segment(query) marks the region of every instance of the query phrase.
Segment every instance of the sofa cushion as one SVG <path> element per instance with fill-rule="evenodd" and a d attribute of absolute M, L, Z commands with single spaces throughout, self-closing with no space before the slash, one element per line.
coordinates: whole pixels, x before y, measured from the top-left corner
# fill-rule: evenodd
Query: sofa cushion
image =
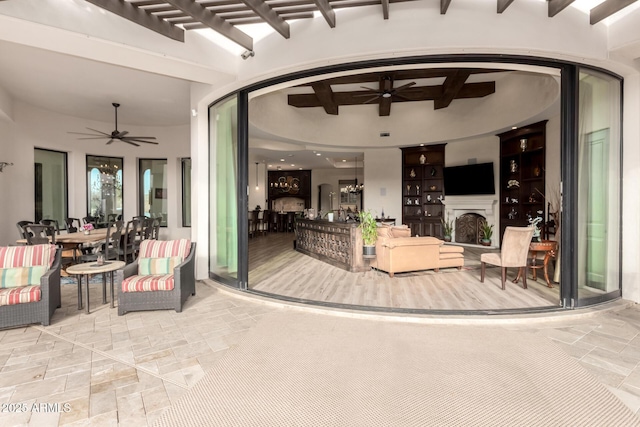
<path fill-rule="evenodd" d="M 40 280 L 49 267 L 43 265 L 41 266 L 24 267 L 2 268 L 0 270 L 0 288 L 12 288 L 30 285 L 40 285 Z"/>
<path fill-rule="evenodd" d="M 461 253 L 442 253 L 441 251 L 439 258 L 440 260 L 451 259 L 464 258 L 464 255 Z"/>
<path fill-rule="evenodd" d="M 22 286 L 24 287 L 6 288 L 0 289 L 0 306 L 34 302 L 40 301 L 41 297 L 41 291 L 40 286 Z"/>
<path fill-rule="evenodd" d="M 390 239 L 382 244 L 382 245 L 391 249 L 396 247 L 417 246 L 436 246 L 435 250 L 438 250 L 438 246 L 440 246 L 443 242 L 438 239 L 434 237 L 424 236 L 426 237 L 403 237 Z"/>
<path fill-rule="evenodd" d="M 42 244 L 40 245 L 33 245 L 0 247 L 0 268 L 28 267 L 41 265 L 52 266 L 56 253 L 56 246 L 48 244 Z"/>
<path fill-rule="evenodd" d="M 126 278 L 122 283 L 122 292 L 135 292 L 158 291 L 169 291 L 174 289 L 174 278 L 173 274 L 169 274 L 165 275 L 136 275 Z"/>
<path fill-rule="evenodd" d="M 142 241 L 140 245 L 139 256 L 141 258 L 161 258 L 179 256 L 184 259 L 189 255 L 191 243 L 189 239 L 182 239 L 166 241 L 148 239 Z"/>
<path fill-rule="evenodd" d="M 393 238 L 407 237 L 411 237 L 411 230 L 408 226 L 404 225 L 402 226 L 394 226 L 390 227 L 391 234 Z"/>
<path fill-rule="evenodd" d="M 440 253 L 464 253 L 464 247 L 451 245 L 442 245 L 440 248 Z"/>
<path fill-rule="evenodd" d="M 385 224 L 379 224 L 377 228 L 377 232 L 378 238 L 391 238 L 392 236 L 391 231 L 391 227 Z"/>
<path fill-rule="evenodd" d="M 173 257 L 155 258 L 140 258 L 138 265 L 138 275 L 160 275 L 173 274 L 174 268 L 180 264 L 184 259 L 178 255 Z"/>

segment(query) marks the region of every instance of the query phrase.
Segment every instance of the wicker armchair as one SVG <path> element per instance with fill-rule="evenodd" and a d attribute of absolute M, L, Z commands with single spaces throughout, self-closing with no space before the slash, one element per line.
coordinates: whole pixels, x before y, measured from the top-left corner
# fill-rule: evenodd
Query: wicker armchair
<path fill-rule="evenodd" d="M 122 315 L 130 311 L 173 309 L 177 312 L 182 312 L 182 307 L 189 295 L 195 295 L 195 255 L 196 243 L 185 239 L 169 241 L 151 240 L 143 240 L 140 244 L 139 255 L 135 261 L 116 272 L 117 282 L 122 284 L 118 287 L 118 315 Z M 140 267 L 146 268 L 154 264 L 154 260 L 165 265 L 172 265 L 171 262 L 179 262 L 169 274 L 154 272 L 141 271 Z M 180 257 L 181 261 L 172 261 L 176 256 Z"/>
<path fill-rule="evenodd" d="M 61 306 L 60 281 L 61 257 L 61 250 L 47 244 L 43 245 L 7 247 L 0 247 L 0 274 L 23 267 L 27 268 L 38 265 L 45 265 L 49 267 L 40 278 L 39 285 L 30 285 L 0 288 L 0 329 L 39 323 L 45 326 L 50 325 L 50 320 L 55 310 Z M 30 299 L 37 299 L 32 302 L 18 302 Z"/>

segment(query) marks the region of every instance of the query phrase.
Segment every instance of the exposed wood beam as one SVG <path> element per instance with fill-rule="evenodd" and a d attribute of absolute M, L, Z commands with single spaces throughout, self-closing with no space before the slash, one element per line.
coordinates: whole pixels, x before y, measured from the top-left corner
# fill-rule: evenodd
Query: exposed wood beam
<path fill-rule="evenodd" d="M 290 28 L 288 23 L 283 19 L 269 6 L 261 0 L 242 0 L 242 2 L 255 12 L 259 16 L 269 25 L 286 39 L 290 39 Z"/>
<path fill-rule="evenodd" d="M 548 17 L 553 17 L 563 10 L 568 6 L 576 0 L 548 0 Z"/>
<path fill-rule="evenodd" d="M 119 16 L 176 41 L 184 42 L 184 30 L 173 25 L 134 6 L 123 0 L 85 0 L 88 2 Z"/>
<path fill-rule="evenodd" d="M 390 19 L 389 18 L 389 0 L 382 0 L 381 3 L 383 15 L 383 19 L 386 20 Z"/>
<path fill-rule="evenodd" d="M 395 95 L 391 98 L 393 102 L 409 102 L 435 100 L 441 98 L 443 94 L 443 87 L 440 85 L 431 86 L 413 87 L 403 90 L 400 96 Z M 490 82 L 470 83 L 466 83 L 456 95 L 454 99 L 459 99 L 480 98 L 495 93 L 495 82 L 491 81 Z M 334 101 L 338 106 L 343 105 L 363 105 L 364 101 L 371 92 L 365 91 L 346 91 L 344 92 L 333 92 Z M 315 94 L 290 94 L 288 97 L 288 104 L 292 106 L 300 108 L 321 107 L 322 105 Z"/>
<path fill-rule="evenodd" d="M 166 1 L 203 24 L 248 50 L 253 50 L 253 39 L 246 34 L 214 14 L 194 1 L 188 0 L 166 0 Z"/>
<path fill-rule="evenodd" d="M 440 0 L 440 12 L 442 15 L 446 14 L 446 13 L 451 2 L 451 0 Z"/>
<path fill-rule="evenodd" d="M 338 104 L 335 103 L 334 96 L 333 92 L 330 85 L 323 81 L 319 82 L 314 82 L 312 85 L 316 96 L 327 114 L 332 115 L 338 115 Z"/>
<path fill-rule="evenodd" d="M 335 11 L 331 7 L 328 0 L 314 0 L 316 5 L 328 24 L 331 28 L 335 28 L 336 22 Z"/>
<path fill-rule="evenodd" d="M 434 68 L 433 69 L 403 70 L 367 73 L 333 78 L 324 80 L 331 85 L 340 84 L 350 84 L 374 82 L 379 82 L 381 76 L 388 75 L 392 77 L 394 81 L 444 77 L 448 76 L 458 68 Z M 463 70 L 472 74 L 480 74 L 502 72 L 506 70 L 488 69 L 482 69 L 468 68 Z M 310 82 L 298 86 L 298 87 L 311 86 Z"/>
<path fill-rule="evenodd" d="M 514 0 L 497 0 L 497 13 L 500 14 L 504 12 L 511 4 Z"/>
<path fill-rule="evenodd" d="M 443 84 L 443 93 L 441 98 L 434 101 L 434 109 L 440 109 L 448 107 L 452 101 L 463 87 L 470 74 L 468 71 L 462 70 L 457 70 L 446 78 Z"/>
<path fill-rule="evenodd" d="M 590 11 L 590 22 L 592 25 L 597 23 L 604 19 L 605 19 L 621 10 L 630 5 L 634 3 L 637 0 L 606 0 L 606 1 L 595 7 Z"/>

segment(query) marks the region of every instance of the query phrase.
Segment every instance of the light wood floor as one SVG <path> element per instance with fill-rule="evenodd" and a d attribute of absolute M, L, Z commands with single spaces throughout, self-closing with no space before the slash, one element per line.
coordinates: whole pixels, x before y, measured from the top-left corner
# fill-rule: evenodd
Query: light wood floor
<path fill-rule="evenodd" d="M 540 276 L 537 282 L 528 279 L 528 289 L 522 289 L 522 283 L 507 282 L 507 289 L 503 291 L 500 284 L 500 269 L 488 266 L 484 283 L 480 283 L 480 254 L 486 250 L 475 248 L 465 248 L 465 268 L 461 271 L 454 269 L 441 269 L 438 273 L 431 271 L 396 274 L 392 279 L 384 272 L 373 270 L 362 273 L 351 273 L 297 252 L 293 248 L 294 233 L 273 233 L 266 236 L 253 237 L 249 242 L 249 287 L 255 290 L 297 298 L 317 301 L 343 304 L 412 309 L 451 310 L 491 310 L 557 306 L 559 302 L 559 285 L 555 284 L 553 288 L 548 288 Z M 509 281 L 515 277 L 516 270 L 511 268 L 508 272 Z"/>

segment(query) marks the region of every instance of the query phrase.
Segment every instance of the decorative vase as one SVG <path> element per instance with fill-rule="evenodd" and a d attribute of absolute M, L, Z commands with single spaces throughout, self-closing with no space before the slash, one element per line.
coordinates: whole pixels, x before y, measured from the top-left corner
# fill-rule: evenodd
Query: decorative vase
<path fill-rule="evenodd" d="M 452 238 L 450 235 L 444 235 L 443 238 L 444 241 L 447 242 L 451 242 Z"/>
<path fill-rule="evenodd" d="M 529 141 L 525 138 L 521 139 L 520 140 L 520 147 L 522 152 L 526 151 L 528 142 Z"/>
<path fill-rule="evenodd" d="M 487 239 L 481 239 L 481 245 L 486 246 L 490 246 L 491 244 L 491 240 Z"/>
<path fill-rule="evenodd" d="M 84 233 L 86 235 L 90 235 L 90 230 L 85 230 Z"/>
<path fill-rule="evenodd" d="M 375 246 L 365 245 L 363 247 L 363 257 L 366 258 L 374 258 L 376 255 Z"/>
<path fill-rule="evenodd" d="M 425 164 L 426 160 L 426 156 L 425 158 L 424 154 L 422 154 L 419 159 L 420 163 L 421 164 Z"/>

